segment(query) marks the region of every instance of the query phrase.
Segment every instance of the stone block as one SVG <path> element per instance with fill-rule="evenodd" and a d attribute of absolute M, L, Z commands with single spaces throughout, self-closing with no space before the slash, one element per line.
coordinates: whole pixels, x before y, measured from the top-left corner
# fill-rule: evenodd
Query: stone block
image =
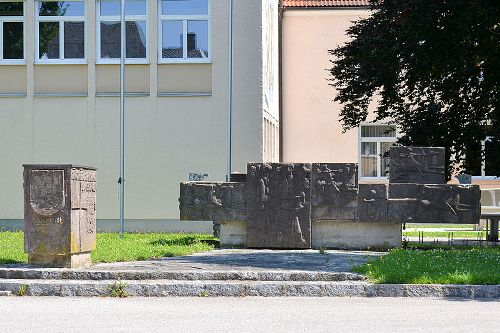
<path fill-rule="evenodd" d="M 90 252 L 96 248 L 96 170 L 92 168 L 69 165 L 24 165 L 24 192 L 25 240 L 24 248 L 28 255 L 29 263 L 37 265 L 75 267 L 85 267 L 91 265 Z"/>
<path fill-rule="evenodd" d="M 311 175 L 311 211 L 313 223 L 318 220 L 324 219 L 343 220 L 357 220 L 357 164 L 353 163 L 313 163 Z"/>
<path fill-rule="evenodd" d="M 389 183 L 406 183 L 429 184 L 445 184 L 445 148 L 423 147 L 396 147 L 390 147 L 390 160 Z"/>
<path fill-rule="evenodd" d="M 405 199 L 389 199 L 388 204 L 387 221 L 395 223 L 414 223 L 416 220 L 417 202 L 416 198 L 407 198 Z"/>
<path fill-rule="evenodd" d="M 388 214 L 388 184 L 359 184 L 358 201 L 358 217 L 360 222 L 387 222 Z"/>
<path fill-rule="evenodd" d="M 461 224 L 479 224 L 481 210 L 480 201 L 480 190 L 478 185 L 420 185 L 417 200 L 417 204 L 416 223 L 438 223 Z"/>
<path fill-rule="evenodd" d="M 303 163 L 290 164 L 270 163 L 248 163 L 247 168 L 246 190 L 247 196 L 247 246 L 253 248 L 309 248 L 311 243 L 311 215 L 310 190 L 311 164 Z"/>
<path fill-rule="evenodd" d="M 203 221 L 213 221 L 217 224 L 223 221 L 246 221 L 246 198 L 245 183 L 239 183 L 189 182 L 180 184 L 180 196 L 179 200 L 180 216 L 180 220 Z"/>
<path fill-rule="evenodd" d="M 312 224 L 312 248 L 318 248 L 323 247 L 327 248 L 344 249 L 371 249 L 384 250 L 401 246 L 401 224 L 382 222 L 368 222 L 350 221 L 328 220 L 322 220 Z"/>
<path fill-rule="evenodd" d="M 245 247 L 246 243 L 246 222 L 242 221 L 225 221 L 220 223 L 220 236 L 219 236 L 221 248 L 241 247 Z"/>

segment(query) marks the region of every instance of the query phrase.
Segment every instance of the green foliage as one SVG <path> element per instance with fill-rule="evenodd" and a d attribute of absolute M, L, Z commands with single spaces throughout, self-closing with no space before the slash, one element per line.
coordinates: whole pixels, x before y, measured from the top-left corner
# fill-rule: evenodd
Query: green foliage
<path fill-rule="evenodd" d="M 97 233 L 97 249 L 92 254 L 92 258 L 93 262 L 107 262 L 141 260 L 145 260 L 155 258 L 187 255 L 199 252 L 214 250 L 213 242 L 217 239 L 209 235 L 187 234 L 168 234 L 164 233 L 146 234 L 125 234 L 124 239 L 120 239 L 118 233 Z M 28 258 L 23 249 L 24 240 L 24 236 L 23 232 L 0 232 L 0 264 L 26 263 Z"/>
<path fill-rule="evenodd" d="M 0 232 L 0 264 L 6 264 L 27 263 L 28 257 L 23 248 L 24 240 L 24 234 L 21 230 L 16 232 Z"/>
<path fill-rule="evenodd" d="M 500 2 L 496 0 L 461 0 L 445 1 L 423 0 L 372 0 L 372 15 L 355 23 L 347 32 L 351 40 L 344 45 L 329 51 L 333 58 L 333 66 L 330 71 L 332 84 L 339 92 L 335 100 L 343 104 L 340 117 L 344 130 L 356 127 L 368 117 L 368 106 L 377 95 L 378 107 L 375 112 L 376 121 L 390 121 L 398 125 L 401 136 L 399 142 L 405 145 L 446 147 L 448 178 L 452 170 L 451 165 L 461 162 L 468 172 L 476 171 L 480 147 L 478 143 L 488 135 L 493 136 L 488 157 L 490 172 L 500 171 L 500 65 Z"/>
<path fill-rule="evenodd" d="M 209 293 L 207 291 L 203 290 L 199 293 L 199 297 L 209 297 Z"/>
<path fill-rule="evenodd" d="M 318 253 L 321 254 L 325 254 L 326 252 L 326 248 L 323 246 L 322 246 L 318 248 Z"/>
<path fill-rule="evenodd" d="M 24 284 L 21 284 L 19 287 L 17 293 L 16 291 L 16 296 L 25 296 L 27 293 L 28 289 L 28 285 Z"/>
<path fill-rule="evenodd" d="M 116 281 L 115 283 L 110 286 L 109 287 L 109 296 L 112 297 L 124 298 L 128 297 L 128 294 L 126 290 L 127 284 L 121 281 Z"/>
<path fill-rule="evenodd" d="M 500 248 L 452 248 L 450 249 L 433 249 L 429 250 L 401 249 L 392 250 L 386 255 L 364 265 L 355 267 L 354 271 L 368 276 L 371 281 L 379 283 L 397 284 L 395 283 L 421 284 L 500 284 Z"/>

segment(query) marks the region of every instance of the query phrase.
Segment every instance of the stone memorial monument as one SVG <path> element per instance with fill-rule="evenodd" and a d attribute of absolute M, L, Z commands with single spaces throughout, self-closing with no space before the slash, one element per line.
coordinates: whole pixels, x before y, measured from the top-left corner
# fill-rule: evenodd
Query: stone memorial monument
<path fill-rule="evenodd" d="M 54 267 L 89 267 L 91 263 L 91 252 L 96 246 L 96 169 L 87 167 L 68 165 L 24 165 L 24 216 L 25 222 L 24 249 L 28 254 L 28 264 Z"/>
<path fill-rule="evenodd" d="M 358 169 L 355 163 L 248 163 L 246 176 L 231 177 L 232 182 L 195 182 L 181 183 L 180 216 L 182 220 L 210 220 L 214 222 L 214 229 L 220 233 L 221 246 L 244 246 L 254 248 L 294 248 L 298 249 L 316 247 L 349 248 L 387 248 L 399 246 L 401 242 L 401 225 L 405 223 L 478 223 L 480 215 L 480 193 L 478 185 L 450 185 L 445 183 L 445 148 L 423 147 L 392 147 L 390 151 L 390 163 L 389 182 L 373 184 L 368 183 L 358 184 Z"/>

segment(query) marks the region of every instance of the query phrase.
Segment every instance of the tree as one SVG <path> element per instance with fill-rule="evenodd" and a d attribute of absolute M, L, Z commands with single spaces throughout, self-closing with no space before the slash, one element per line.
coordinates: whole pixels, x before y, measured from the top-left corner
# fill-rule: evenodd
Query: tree
<path fill-rule="evenodd" d="M 500 0 L 371 0 L 372 16 L 355 22 L 347 31 L 351 41 L 329 52 L 332 56 L 331 85 L 339 91 L 335 100 L 342 103 L 340 118 L 344 131 L 357 126 L 368 118 L 368 105 L 375 100 L 374 121 L 388 121 L 397 125 L 400 131 L 399 144 L 418 146 L 438 146 L 446 148 L 448 178 L 454 169 L 476 174 L 481 161 L 481 140 L 490 135 L 488 162 L 489 171 L 500 176 Z"/>

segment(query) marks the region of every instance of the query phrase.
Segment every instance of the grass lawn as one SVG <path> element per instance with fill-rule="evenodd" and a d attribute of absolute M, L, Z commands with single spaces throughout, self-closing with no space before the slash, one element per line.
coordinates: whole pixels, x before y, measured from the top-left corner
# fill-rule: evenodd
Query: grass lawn
<path fill-rule="evenodd" d="M 187 255 L 198 252 L 208 251 L 214 249 L 214 246 L 205 240 L 215 240 L 215 238 L 209 235 L 183 234 L 167 234 L 163 233 L 149 234 L 125 234 L 123 240 L 119 239 L 119 234 L 115 233 L 97 233 L 97 249 L 92 254 L 92 258 L 93 262 L 112 262 L 121 261 L 144 260 L 156 258 Z M 17 263 L 23 263 L 27 262 L 27 256 L 23 251 L 24 236 L 23 232 L 0 232 L 0 264 Z"/>
<path fill-rule="evenodd" d="M 481 235 L 484 240 L 486 236 L 486 231 L 479 232 L 481 231 L 451 231 L 453 232 L 445 231 L 424 231 L 423 233 L 424 237 L 442 237 L 447 238 L 452 232 L 454 238 L 473 239 L 477 239 Z M 403 236 L 419 237 L 419 231 L 403 231 Z"/>
<path fill-rule="evenodd" d="M 353 271 L 367 275 L 372 282 L 394 284 L 398 283 L 419 284 L 500 284 L 500 248 L 452 248 L 448 249 L 418 250 L 414 249 L 396 249 L 381 257 L 364 265 L 355 267 Z"/>
<path fill-rule="evenodd" d="M 410 229 L 413 228 L 440 228 L 444 229 L 449 228 L 455 228 L 468 229 L 472 230 L 473 226 L 473 224 L 436 224 L 416 223 L 407 223 L 405 227 Z"/>

